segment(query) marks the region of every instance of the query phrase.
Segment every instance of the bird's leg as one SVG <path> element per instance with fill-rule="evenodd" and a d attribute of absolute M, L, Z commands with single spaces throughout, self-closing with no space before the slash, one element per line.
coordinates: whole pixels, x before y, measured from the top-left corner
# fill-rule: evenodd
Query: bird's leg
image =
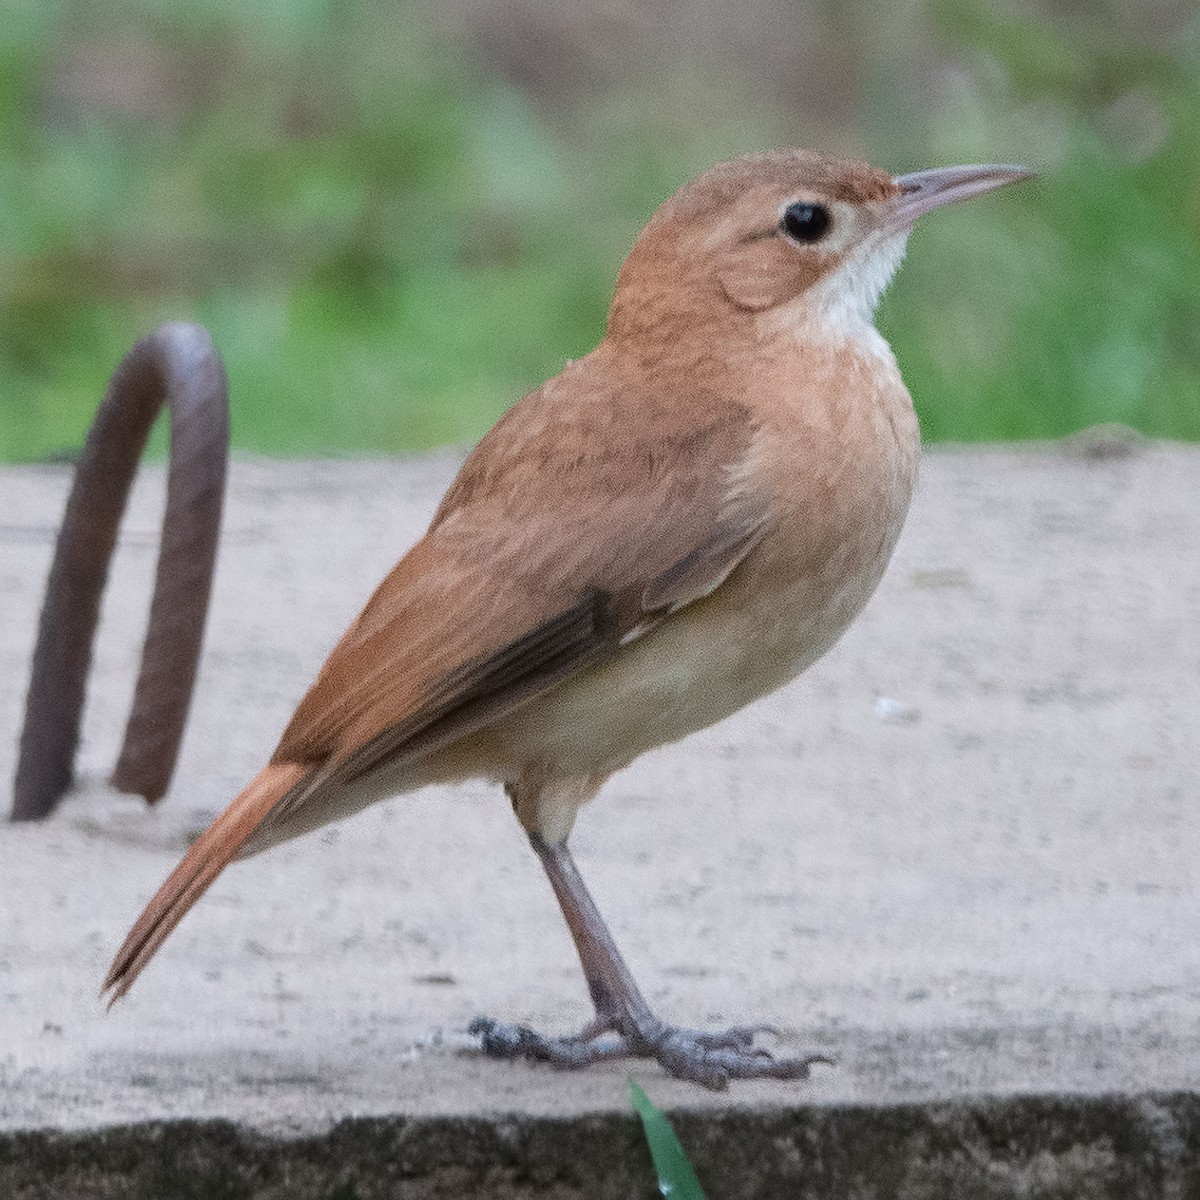
<path fill-rule="evenodd" d="M 470 1032 L 481 1035 L 484 1052 L 496 1057 L 525 1058 L 570 1068 L 619 1057 L 655 1058 L 670 1074 L 716 1089 L 724 1088 L 730 1078 L 806 1078 L 813 1063 L 832 1063 L 832 1059 L 820 1055 L 776 1060 L 770 1053 L 753 1045 L 755 1034 L 770 1029 L 763 1026 L 734 1027 L 726 1031 L 711 1033 L 667 1025 L 655 1016 L 635 982 L 580 875 L 565 843 L 547 844 L 536 832 L 529 837 L 552 885 L 575 944 L 597 1015 L 576 1037 L 548 1038 L 524 1026 L 503 1024 L 482 1016 L 472 1023 Z"/>

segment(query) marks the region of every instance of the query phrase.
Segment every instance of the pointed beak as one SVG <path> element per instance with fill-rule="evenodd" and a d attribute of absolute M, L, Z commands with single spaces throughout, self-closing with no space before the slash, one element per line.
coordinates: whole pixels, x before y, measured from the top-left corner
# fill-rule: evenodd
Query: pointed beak
<path fill-rule="evenodd" d="M 887 219 L 888 228 L 908 229 L 918 217 L 943 205 L 970 198 L 1004 185 L 1032 178 L 1034 173 L 1025 167 L 1017 165 L 968 165 L 925 170 L 894 177 L 894 182 L 902 190 L 891 202 L 891 211 Z"/>

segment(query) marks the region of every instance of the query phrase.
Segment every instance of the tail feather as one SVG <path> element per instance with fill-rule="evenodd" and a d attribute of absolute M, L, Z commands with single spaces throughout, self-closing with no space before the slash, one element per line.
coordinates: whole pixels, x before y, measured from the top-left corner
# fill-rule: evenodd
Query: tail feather
<path fill-rule="evenodd" d="M 292 789 L 304 780 L 309 770 L 295 763 L 272 764 L 262 770 L 196 841 L 144 909 L 114 959 L 100 991 L 111 992 L 110 1005 L 126 993 L 162 943 L 218 875 L 268 819 Z"/>

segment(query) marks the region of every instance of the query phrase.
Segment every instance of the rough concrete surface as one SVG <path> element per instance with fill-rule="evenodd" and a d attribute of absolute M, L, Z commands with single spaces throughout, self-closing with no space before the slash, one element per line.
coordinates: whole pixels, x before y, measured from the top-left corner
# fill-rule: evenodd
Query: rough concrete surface
<path fill-rule="evenodd" d="M 773 1022 L 785 1048 L 836 1051 L 841 1063 L 800 1084 L 736 1084 L 718 1096 L 635 1066 L 652 1099 L 672 1113 L 711 1196 L 1184 1195 L 1200 1190 L 1200 945 L 1195 864 L 1200 842 L 1196 755 L 1200 717 L 1200 451 L 1154 444 L 1114 457 L 1045 449 L 929 453 L 909 524 L 882 590 L 840 645 L 804 678 L 721 725 L 637 761 L 581 816 L 572 845 L 651 1003 L 683 1023 Z M 478 1012 L 566 1031 L 588 1016 L 586 992 L 553 899 L 497 788 L 482 784 L 404 798 L 227 870 L 124 1001 L 106 1014 L 96 988 L 125 929 L 196 831 L 261 763 L 320 661 L 378 579 L 421 530 L 456 463 L 439 456 L 416 460 L 234 464 L 206 648 L 184 750 L 169 796 L 154 810 L 106 788 L 132 691 L 152 574 L 163 471 L 145 470 L 126 521 L 98 636 L 76 791 L 48 823 L 0 827 L 0 1195 L 643 1196 L 655 1190 L 627 1099 L 624 1063 L 573 1074 L 483 1060 L 463 1031 Z M 11 780 L 40 598 L 70 472 L 57 466 L 0 468 L 0 779 Z"/>

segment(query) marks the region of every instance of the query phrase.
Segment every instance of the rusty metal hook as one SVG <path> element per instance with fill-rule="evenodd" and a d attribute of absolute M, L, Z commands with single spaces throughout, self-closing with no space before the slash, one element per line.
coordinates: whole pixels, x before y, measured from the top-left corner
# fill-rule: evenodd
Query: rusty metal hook
<path fill-rule="evenodd" d="M 110 559 L 137 465 L 155 418 L 165 402 L 170 412 L 170 463 L 156 577 L 140 671 L 121 752 L 110 779 L 113 787 L 156 801 L 165 793 L 174 767 L 192 695 L 215 562 L 228 456 L 228 387 L 224 367 L 207 331 L 196 325 L 167 322 L 133 347 L 114 373 L 81 452 L 57 543 L 40 621 L 14 787 L 13 820 L 30 820 L 48 816 L 71 784 L 92 645 Z"/>

